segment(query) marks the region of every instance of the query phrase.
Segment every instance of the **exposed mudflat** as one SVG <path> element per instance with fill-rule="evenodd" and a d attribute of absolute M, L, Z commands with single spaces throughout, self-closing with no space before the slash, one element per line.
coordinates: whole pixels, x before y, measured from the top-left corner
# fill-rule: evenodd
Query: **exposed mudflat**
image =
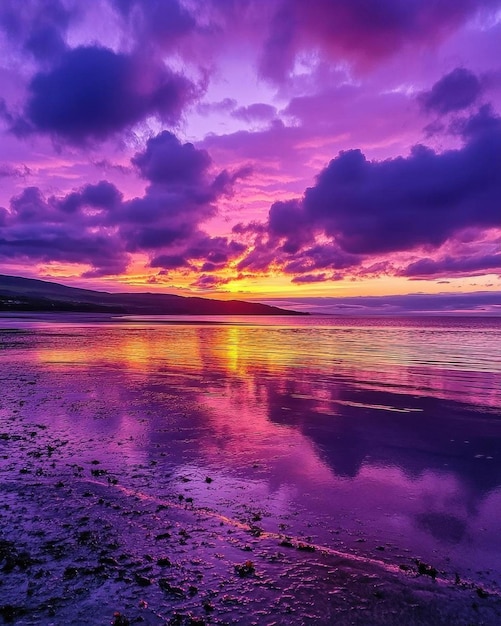
<path fill-rule="evenodd" d="M 273 482 L 273 465 L 258 448 L 240 457 L 241 467 L 231 475 L 223 473 L 216 462 L 203 464 L 194 451 L 226 436 L 223 428 L 209 440 L 200 436 L 200 430 L 208 427 L 199 393 L 202 383 L 173 380 L 160 384 L 156 374 L 130 368 L 126 378 L 108 363 L 72 362 L 61 350 L 66 339 L 58 334 L 59 350 L 48 359 L 34 358 L 33 336 L 4 331 L 0 366 L 0 623 L 33 624 L 219 624 L 458 625 L 498 625 L 501 621 L 499 570 L 459 568 L 442 553 L 434 560 L 387 536 L 377 536 L 363 522 L 346 524 L 308 509 L 308 494 L 294 496 L 305 501 L 305 508 L 284 506 L 258 488 L 264 477 Z M 224 458 L 226 445 L 221 441 L 218 454 Z"/>

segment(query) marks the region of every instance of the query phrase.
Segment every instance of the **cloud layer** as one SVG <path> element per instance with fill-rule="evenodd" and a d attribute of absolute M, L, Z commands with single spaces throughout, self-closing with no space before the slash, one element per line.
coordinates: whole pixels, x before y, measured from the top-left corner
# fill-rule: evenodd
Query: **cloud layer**
<path fill-rule="evenodd" d="M 169 269 L 187 266 L 193 258 L 209 266 L 218 267 L 243 249 L 238 243 L 229 243 L 225 237 L 212 238 L 200 229 L 201 224 L 215 214 L 215 203 L 222 195 L 231 193 L 233 181 L 241 174 L 223 171 L 213 175 L 210 170 L 212 163 L 208 154 L 190 144 L 183 144 L 171 133 L 164 131 L 148 141 L 145 150 L 135 154 L 131 161 L 148 184 L 144 195 L 125 201 L 123 195 L 112 183 L 104 180 L 94 185 L 87 185 L 62 197 L 51 196 L 47 199 L 37 187 L 29 187 L 11 201 L 9 211 L 3 210 L 0 214 L 0 257 L 7 259 L 17 258 L 45 262 L 56 261 L 89 265 L 86 276 L 100 276 L 124 273 L 130 260 L 130 254 L 138 251 L 152 257 L 151 266 Z M 177 249 L 175 254 L 166 254 L 161 251 Z"/>
<path fill-rule="evenodd" d="M 328 285 L 391 279 L 398 286 L 474 276 L 489 284 L 499 272 L 500 213 L 501 75 L 498 56 L 501 0 L 390 0 L 369 3 L 364 0 L 271 0 L 265 3 L 257 0 L 97 0 L 87 4 L 72 0 L 4 0 L 0 7 L 0 180 L 0 258 L 4 264 L 39 272 L 56 265 L 59 271 L 93 278 L 134 275 L 135 280 L 198 289 L 256 290 L 265 285 L 309 291 Z"/>
<path fill-rule="evenodd" d="M 262 260 L 270 264 L 280 261 L 285 272 L 309 274 L 295 281 L 306 282 L 331 278 L 329 274 L 311 275 L 314 270 L 342 270 L 359 265 L 368 259 L 421 249 L 432 252 L 462 230 L 498 228 L 500 224 L 501 179 L 499 175 L 499 157 L 501 153 L 501 119 L 484 106 L 478 113 L 462 122 L 461 129 L 465 142 L 461 148 L 438 153 L 421 145 L 413 147 L 410 155 L 380 162 L 368 161 L 359 149 L 342 152 L 319 174 L 315 185 L 307 189 L 301 199 L 275 203 L 271 206 L 266 227 L 267 238 L 259 233 L 257 246 L 240 264 L 241 268 L 263 269 Z M 414 276 L 431 261 L 421 260 L 409 266 L 402 275 Z M 468 263 L 449 264 L 450 271 L 465 271 Z M 470 261 L 471 269 L 479 269 L 482 262 Z M 496 262 L 483 268 L 497 267 Z"/>
<path fill-rule="evenodd" d="M 109 49 L 91 46 L 75 48 L 64 53 L 56 66 L 48 72 L 36 73 L 29 85 L 29 94 L 24 117 L 17 121 L 14 130 L 23 133 L 28 129 L 51 134 L 74 143 L 81 143 L 87 140 L 102 140 L 133 125 L 149 115 L 156 115 L 161 120 L 171 125 L 178 121 L 184 106 L 193 98 L 195 87 L 187 79 L 161 66 L 150 66 L 145 68 L 142 58 L 115 53 Z"/>

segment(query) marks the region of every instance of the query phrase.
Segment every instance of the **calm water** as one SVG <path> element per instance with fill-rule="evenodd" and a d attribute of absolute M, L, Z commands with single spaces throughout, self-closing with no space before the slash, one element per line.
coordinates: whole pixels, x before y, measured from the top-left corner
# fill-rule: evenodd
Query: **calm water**
<path fill-rule="evenodd" d="M 185 495 L 229 518 L 242 520 L 249 507 L 258 508 L 261 527 L 357 554 L 373 554 L 377 548 L 384 559 L 397 562 L 408 555 L 463 574 L 489 570 L 491 577 L 501 581 L 501 319 L 431 318 L 372 319 L 322 318 L 165 318 L 159 323 L 142 317 L 96 323 L 91 317 L 64 318 L 13 318 L 0 320 L 0 376 L 6 392 L 14 374 L 36 382 L 36 403 L 32 404 L 33 420 L 42 416 L 80 440 L 97 438 L 124 475 L 137 464 L 154 462 L 158 471 L 156 485 L 144 485 L 145 493 L 164 493 L 163 477 L 167 472 L 182 479 Z M 208 475 L 214 480 L 212 489 L 195 479 Z"/>

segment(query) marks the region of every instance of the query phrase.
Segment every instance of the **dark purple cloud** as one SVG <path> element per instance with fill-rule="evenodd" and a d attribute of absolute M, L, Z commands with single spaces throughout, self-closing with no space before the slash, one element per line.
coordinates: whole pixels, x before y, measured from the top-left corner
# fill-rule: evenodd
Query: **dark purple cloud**
<path fill-rule="evenodd" d="M 182 144 L 174 134 L 164 131 L 149 139 L 145 150 L 133 156 L 131 160 L 138 170 L 141 176 L 150 182 L 146 196 L 168 196 L 173 203 L 180 199 L 184 199 L 183 204 L 185 208 L 190 204 L 195 208 L 204 205 L 208 206 L 219 196 L 232 194 L 233 185 L 237 179 L 247 177 L 251 172 L 250 167 L 243 167 L 231 172 L 223 170 L 214 175 L 211 174 L 212 160 L 208 152 L 189 143 Z"/>
<path fill-rule="evenodd" d="M 297 284 L 310 284 L 327 281 L 329 277 L 324 273 L 319 274 L 307 274 L 294 277 L 291 282 Z"/>
<path fill-rule="evenodd" d="M 269 235 L 265 238 L 259 229 L 258 234 L 250 251 L 240 261 L 237 267 L 238 271 L 247 270 L 258 272 L 268 272 L 272 266 L 279 267 L 284 274 L 294 276 L 291 282 L 295 283 L 308 282 L 320 282 L 328 280 L 341 280 L 345 270 L 355 270 L 363 260 L 363 257 L 347 253 L 339 248 L 336 243 L 319 243 L 311 245 L 296 245 L 292 248 L 277 235 Z M 328 273 L 320 270 L 330 270 Z M 233 231 L 239 233 L 241 229 Z"/>
<path fill-rule="evenodd" d="M 200 229 L 204 221 L 215 214 L 217 200 L 230 192 L 232 183 L 242 173 L 212 172 L 212 163 L 208 154 L 190 144 L 183 144 L 172 134 L 165 131 L 147 141 L 144 151 L 137 153 L 131 161 L 149 184 L 142 196 L 127 201 L 113 184 L 104 180 L 96 184 L 89 184 L 62 197 L 45 197 L 37 187 L 28 187 L 19 195 L 11 199 L 9 211 L 0 211 L 0 257 L 11 260 L 52 261 L 86 264 L 91 267 L 86 276 L 100 276 L 125 272 L 132 252 L 144 253 L 152 258 L 151 266 L 168 270 L 190 266 L 193 261 L 205 266 L 205 271 L 214 271 L 241 254 L 246 246 L 223 237 L 211 237 Z"/>
<path fill-rule="evenodd" d="M 212 161 L 208 153 L 189 144 L 183 144 L 171 133 L 164 131 L 149 140 L 144 151 L 135 155 L 132 160 L 143 177 L 151 182 L 143 196 L 124 203 L 120 218 L 125 221 L 122 229 L 127 242 L 128 250 L 132 252 L 143 250 L 160 250 L 164 247 L 179 244 L 186 246 L 195 238 L 199 238 L 199 224 L 216 214 L 216 201 L 222 196 L 230 193 L 232 184 L 243 172 L 230 173 L 224 170 L 215 175 L 211 173 Z M 159 254 L 155 253 L 155 258 L 159 259 Z"/>
<path fill-rule="evenodd" d="M 449 256 L 437 259 L 428 258 L 424 258 L 410 264 L 403 270 L 400 275 L 416 279 L 428 279 L 432 277 L 451 276 L 459 276 L 464 275 L 468 276 L 479 275 L 489 273 L 501 273 L 501 253 L 499 254 L 491 254 L 462 258 L 456 258 Z"/>
<path fill-rule="evenodd" d="M 204 235 L 193 242 L 187 250 L 186 253 L 190 259 L 203 259 L 217 266 L 224 266 L 230 260 L 240 255 L 246 248 L 244 245 L 235 241 L 230 241 L 225 237 L 211 237 Z"/>
<path fill-rule="evenodd" d="M 191 143 L 181 144 L 177 138 L 171 133 L 165 131 L 148 141 L 146 149 L 132 158 L 132 162 L 137 166 L 142 176 L 153 183 L 173 185 L 191 185 L 198 182 L 205 174 L 211 163 L 211 158 L 205 150 L 196 149 Z"/>
<path fill-rule="evenodd" d="M 230 282 L 230 279 L 211 275 L 201 274 L 190 286 L 195 287 L 198 289 L 212 290 L 221 287 Z"/>
<path fill-rule="evenodd" d="M 282 249 L 298 250 L 298 237 L 302 246 L 311 232 L 326 236 L 345 253 L 360 255 L 373 255 L 412 250 L 420 246 L 436 248 L 457 232 L 468 227 L 488 228 L 499 227 L 501 220 L 499 201 L 501 197 L 501 178 L 499 174 L 499 160 L 501 153 L 501 120 L 485 109 L 462 126 L 467 141 L 462 148 L 438 153 L 422 146 L 416 146 L 408 157 L 401 157 L 380 162 L 369 162 L 359 150 L 342 151 L 319 175 L 315 186 L 307 189 L 302 200 L 274 204 L 270 210 L 268 228 L 271 239 L 283 237 Z"/>
<path fill-rule="evenodd" d="M 460 135 L 467 140 L 473 140 L 479 136 L 487 137 L 492 136 L 494 143 L 498 140 L 500 129 L 500 117 L 494 113 L 490 105 L 483 105 L 476 114 L 455 121 L 453 127 L 453 131 Z"/>
<path fill-rule="evenodd" d="M 195 30 L 197 25 L 195 17 L 177 0 L 149 0 L 145 2 L 141 0 L 112 0 L 112 3 L 128 22 L 133 35 L 147 45 L 153 43 L 164 48 L 172 48 L 179 39 Z"/>
<path fill-rule="evenodd" d="M 284 202 L 275 202 L 271 207 L 269 213 L 269 232 L 272 238 L 284 238 L 283 247 L 284 251 L 293 254 L 297 253 L 301 247 L 311 240 L 313 233 L 310 221 L 299 200 L 292 200 Z"/>
<path fill-rule="evenodd" d="M 372 66 L 409 45 L 428 46 L 443 39 L 481 9 L 494 10 L 499 6 L 498 0 L 458 0 L 452 3 L 447 0 L 437 0 L 433 2 L 398 0 L 386 0 L 379 2 L 368 2 L 364 0 L 317 0 L 313 3 L 302 0 L 283 0 L 278 3 L 262 56 L 261 69 L 263 75 L 273 80 L 282 80 L 293 67 L 297 55 L 304 50 L 319 49 L 327 56 L 347 59 L 362 67 Z"/>
<path fill-rule="evenodd" d="M 29 84 L 29 94 L 24 117 L 21 122 L 30 124 L 35 131 L 51 134 L 75 144 L 83 143 L 89 140 L 102 140 L 117 132 L 133 125 L 148 115 L 155 115 L 167 124 L 173 124 L 178 121 L 184 106 L 195 96 L 196 89 L 188 79 L 151 60 L 147 65 L 144 58 L 114 52 L 110 49 L 94 46 L 85 46 L 66 51 L 55 65 L 49 71 L 36 73 Z M 14 130 L 22 128 L 18 123 Z"/>
<path fill-rule="evenodd" d="M 282 82 L 291 72 L 297 59 L 306 53 L 319 54 L 329 61 L 345 60 L 363 69 L 373 66 L 406 48 L 430 47 L 442 41 L 482 10 L 495 12 L 500 0 L 457 0 L 452 3 L 447 0 L 383 0 L 379 2 L 363 0 L 316 0 L 312 3 L 301 0 L 196 0 L 186 3 L 175 0 L 110 0 L 122 18 L 124 27 L 132 42 L 157 52 L 175 50 L 210 72 L 217 57 L 235 51 L 243 43 L 257 51 L 259 68 L 261 75 L 276 82 Z"/>
<path fill-rule="evenodd" d="M 269 244 L 258 243 L 254 248 L 250 249 L 250 252 L 238 263 L 237 267 L 238 271 L 246 270 L 250 272 L 266 272 L 274 264 L 280 261 L 280 257 L 278 251 Z"/>
<path fill-rule="evenodd" d="M 155 257 L 151 260 L 150 265 L 153 268 L 161 268 L 164 270 L 174 270 L 191 266 L 185 256 L 181 254 L 163 254 Z"/>
<path fill-rule="evenodd" d="M 29 175 L 32 171 L 25 165 L 16 167 L 9 164 L 4 163 L 0 163 L 0 178 L 23 178 Z"/>
<path fill-rule="evenodd" d="M 474 104 L 482 93 L 482 86 L 481 82 L 476 75 L 467 69 L 463 68 L 456 68 L 433 85 L 430 91 L 421 94 L 419 99 L 424 109 L 429 112 L 433 112 L 443 115 L 447 113 L 464 109 Z"/>
<path fill-rule="evenodd" d="M 59 206 L 62 211 L 69 213 L 73 213 L 86 206 L 101 209 L 110 210 L 120 205 L 122 200 L 122 195 L 115 186 L 107 181 L 100 181 L 98 184 L 85 186 L 82 191 L 70 193 L 63 199 L 59 202 Z"/>
<path fill-rule="evenodd" d="M 24 0 L 20 3 L 16 0 L 3 0 L 0 7 L 0 28 L 4 30 L 8 38 L 23 50 L 31 53 L 37 61 L 49 61 L 61 55 L 66 49 L 65 37 L 68 26 L 78 13 L 78 7 L 74 5 L 70 7 L 59 0 Z"/>
<path fill-rule="evenodd" d="M 65 43 L 59 32 L 55 29 L 49 26 L 45 26 L 40 28 L 30 36 L 26 43 L 26 47 L 37 59 L 52 58 L 58 57 L 65 51 L 66 47 Z"/>
<path fill-rule="evenodd" d="M 253 221 L 246 223 L 239 223 L 235 224 L 232 228 L 232 232 L 237 235 L 250 236 L 258 234 L 263 235 L 267 232 L 267 225 L 260 222 Z"/>
<path fill-rule="evenodd" d="M 420 274 L 463 275 L 497 267 L 497 258 L 477 250 L 468 262 L 436 261 L 417 262 L 402 271 L 402 261 L 391 257 L 396 253 L 407 253 L 418 250 L 438 250 L 445 242 L 466 236 L 467 229 L 476 238 L 484 230 L 501 226 L 499 159 L 501 155 L 501 120 L 485 105 L 473 116 L 457 121 L 455 130 L 463 136 L 463 147 L 439 153 L 423 146 L 414 146 L 409 156 L 377 161 L 368 161 L 359 149 L 342 152 L 318 175 L 316 184 L 305 191 L 303 198 L 276 202 L 270 208 L 267 223 L 237 224 L 233 230 L 235 236 L 251 243 L 248 254 L 238 262 L 238 270 L 266 272 L 273 267 L 296 277 L 294 283 L 337 279 L 343 274 L 366 276 L 398 274 L 417 278 Z"/>
<path fill-rule="evenodd" d="M 36 187 L 26 187 L 21 194 L 11 199 L 11 210 L 13 219 L 17 223 L 27 223 L 37 221 L 41 219 L 45 216 L 50 216 L 54 214 L 54 207 L 47 203 L 41 191 Z"/>
<path fill-rule="evenodd" d="M 0 258 L 10 261 L 14 260 L 30 262 L 57 262 L 86 264 L 92 267 L 86 276 L 101 276 L 109 274 L 120 274 L 126 270 L 128 263 L 128 257 L 118 234 L 104 229 L 95 230 L 96 220 L 86 218 L 84 214 L 68 216 L 61 208 L 61 203 L 55 198 L 46 199 L 37 187 L 29 187 L 11 201 L 10 210 L 0 226 Z"/>
<path fill-rule="evenodd" d="M 231 241 L 224 237 L 211 237 L 202 232 L 193 234 L 191 241 L 184 250 L 182 255 L 178 254 L 177 255 L 165 254 L 154 257 L 151 262 L 151 267 L 159 267 L 166 270 L 184 267 L 190 267 L 193 269 L 192 261 L 202 262 L 201 272 L 213 272 L 224 268 L 228 262 L 239 256 L 245 251 L 246 247 L 242 244 L 235 241 Z"/>
<path fill-rule="evenodd" d="M 347 253 L 342 250 L 335 244 L 319 244 L 305 248 L 298 253 L 292 256 L 292 260 L 288 260 L 283 268 L 284 272 L 290 274 L 301 274 L 318 270 L 330 269 L 335 270 L 344 270 L 356 267 L 363 260 L 359 256 Z"/>

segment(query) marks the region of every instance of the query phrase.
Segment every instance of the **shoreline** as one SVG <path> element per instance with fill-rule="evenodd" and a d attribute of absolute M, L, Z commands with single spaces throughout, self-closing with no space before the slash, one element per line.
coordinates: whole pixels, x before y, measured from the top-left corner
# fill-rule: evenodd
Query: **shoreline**
<path fill-rule="evenodd" d="M 2 489 L 0 557 L 3 574 L 1 614 L 5 623 L 32 624 L 112 624 L 116 611 L 131 623 L 162 624 L 296 623 L 329 624 L 497 624 L 501 615 L 501 595 L 496 587 L 484 580 L 466 581 L 455 579 L 454 573 L 433 572 L 433 564 L 418 564 L 411 554 L 397 562 L 362 557 L 282 533 L 263 530 L 258 519 L 242 522 L 198 506 L 183 495 L 183 482 L 173 481 L 163 495 L 149 496 L 139 485 L 155 483 L 156 463 L 139 463 L 128 472 L 120 471 L 98 437 L 86 440 L 60 429 L 55 432 L 49 420 L 34 423 L 23 414 L 23 398 L 18 396 L 3 404 L 3 413 L 10 412 L 0 431 L 0 470 Z M 215 483 L 199 478 L 210 489 L 218 489 Z M 114 443 L 127 446 L 125 439 Z"/>
<path fill-rule="evenodd" d="M 406 330 L 333 330 L 265 327 L 158 328 L 155 332 L 125 325 L 117 332 L 108 325 L 20 327 L 1 333 L 0 372 L 0 623 L 102 625 L 283 624 L 401 626 L 494 626 L 501 622 L 501 585 L 497 515 L 499 500 L 499 386 L 493 358 L 497 353 L 496 332 L 473 329 L 470 334 L 426 329 L 427 345 Z M 444 360 L 452 341 L 474 346 L 462 360 Z"/>

